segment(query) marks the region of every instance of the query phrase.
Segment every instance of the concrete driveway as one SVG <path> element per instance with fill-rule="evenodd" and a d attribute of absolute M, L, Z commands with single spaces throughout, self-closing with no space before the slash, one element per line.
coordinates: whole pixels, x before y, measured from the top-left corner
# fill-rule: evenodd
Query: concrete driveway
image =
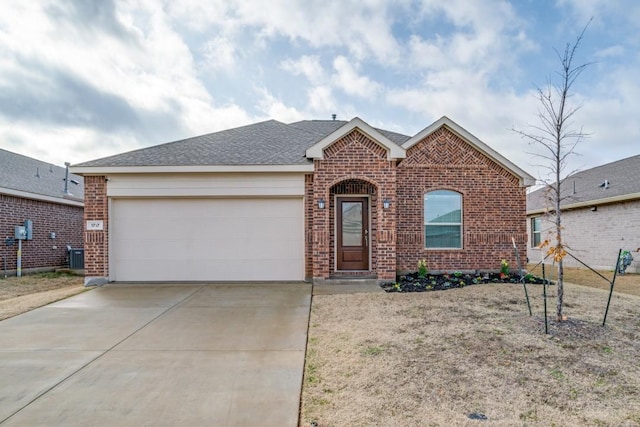
<path fill-rule="evenodd" d="M 311 295 L 311 285 L 297 284 L 162 285 L 154 284 L 111 284 L 0 322 L 0 422 L 1 426 L 50 425 L 79 426 L 297 426 Z"/>

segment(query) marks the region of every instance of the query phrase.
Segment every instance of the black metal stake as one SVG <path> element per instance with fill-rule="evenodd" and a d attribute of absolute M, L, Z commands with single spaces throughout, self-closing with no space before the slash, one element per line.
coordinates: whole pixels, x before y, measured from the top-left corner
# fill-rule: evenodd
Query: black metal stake
<path fill-rule="evenodd" d="M 620 249 L 616 261 L 614 275 L 612 280 L 610 283 L 610 291 L 606 308 L 603 321 L 602 326 L 605 326 L 606 321 L 612 296 L 613 290 L 614 290 L 614 286 L 617 275 L 618 269 L 618 265 L 620 260 L 620 256 L 622 252 L 622 249 Z"/>
<path fill-rule="evenodd" d="M 545 334 L 548 334 L 548 320 L 547 303 L 547 299 L 546 288 L 547 282 L 545 272 L 545 265 L 543 262 L 542 264 L 543 287 L 544 312 L 545 330 Z"/>
<path fill-rule="evenodd" d="M 515 241 L 515 240 L 512 236 L 512 241 L 515 254 L 519 272 L 520 276 L 520 281 L 522 282 L 525 294 L 527 304 L 530 316 L 532 316 L 532 311 L 529 298 L 527 289 L 526 284 L 521 266 L 520 259 Z"/>

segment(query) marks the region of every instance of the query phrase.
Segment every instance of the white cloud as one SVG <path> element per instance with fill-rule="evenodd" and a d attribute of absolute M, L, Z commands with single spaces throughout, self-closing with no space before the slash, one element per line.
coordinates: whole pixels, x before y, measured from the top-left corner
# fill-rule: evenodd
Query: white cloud
<path fill-rule="evenodd" d="M 187 18 L 192 28 L 205 31 L 208 25 L 222 26 L 225 31 L 235 31 L 239 28 L 256 28 L 260 37 L 271 40 L 280 37 L 284 37 L 292 41 L 303 41 L 315 48 L 326 47 L 343 47 L 358 59 L 372 57 L 385 62 L 396 61 L 400 58 L 398 44 L 392 32 L 392 12 L 396 9 L 405 7 L 409 2 L 405 0 L 390 2 L 383 0 L 358 1 L 354 0 L 310 0 L 303 2 L 295 0 L 272 0 L 267 5 L 261 0 L 235 0 L 226 2 L 218 7 L 201 6 L 195 1 L 187 1 L 186 5 L 171 7 L 182 16 L 197 14 L 199 18 Z"/>
<path fill-rule="evenodd" d="M 319 114 L 317 113 L 324 114 L 328 117 L 327 112 L 333 113 L 336 107 L 337 102 L 333 96 L 331 88 L 327 86 L 317 86 L 309 89 L 308 92 L 308 107 L 312 113 Z"/>
<path fill-rule="evenodd" d="M 318 55 L 305 55 L 296 60 L 290 59 L 282 61 L 280 65 L 282 69 L 291 73 L 294 75 L 303 75 L 312 84 L 319 84 L 325 80 L 325 72 L 320 62 L 320 59 Z"/>
<path fill-rule="evenodd" d="M 597 58 L 619 57 L 624 55 L 625 54 L 625 50 L 624 46 L 618 45 L 614 45 L 600 50 L 594 53 Z"/>
<path fill-rule="evenodd" d="M 27 126 L 16 126 L 16 123 L 8 122 L 0 117 L 0 138 L 3 142 L 3 148 L 43 161 L 58 165 L 63 165 L 65 161 L 74 164 L 131 150 L 138 147 L 139 143 L 133 135 L 125 133 L 105 134 L 86 127 L 60 126 L 53 127 L 31 123 Z M 24 144 L 28 141 L 28 146 Z"/>
<path fill-rule="evenodd" d="M 348 59 L 343 56 L 337 56 L 333 62 L 333 67 L 336 72 L 332 79 L 334 85 L 348 94 L 372 100 L 376 98 L 377 94 L 382 90 L 382 86 L 378 83 L 365 76 L 359 75 L 357 71 L 357 66 L 355 67 L 350 63 Z"/>
<path fill-rule="evenodd" d="M 13 140 L 32 144 L 46 132 L 39 133 L 37 121 L 48 115 L 63 116 L 69 123 L 58 122 L 45 139 L 48 143 L 57 142 L 56 134 L 67 133 L 66 144 L 85 146 L 90 143 L 101 147 L 94 150 L 96 156 L 125 147 L 131 149 L 176 138 L 247 123 L 251 120 L 248 114 L 238 105 L 217 105 L 199 79 L 192 54 L 182 37 L 174 31 L 165 12 L 155 1 L 118 2 L 112 16 L 102 10 L 111 20 L 104 25 L 87 25 L 74 14 L 84 13 L 77 3 L 60 3 L 59 7 L 43 8 L 40 3 L 18 2 L 5 7 L 0 22 L 0 49 L 3 53 L 0 63 L 0 76 L 18 76 L 30 90 L 37 90 L 37 99 L 48 111 L 31 111 L 30 124 L 16 132 L 15 123 L 5 120 L 0 123 L 0 134 L 13 136 Z M 82 128 L 97 122 L 109 122 L 104 113 L 128 118 L 111 124 L 112 129 Z M 78 102 L 69 112 L 54 112 L 54 105 L 74 98 L 68 89 L 79 91 L 75 96 Z M 0 77 L 0 86 L 17 84 L 14 77 Z M 140 122 L 146 115 L 162 125 L 154 130 L 153 124 Z M 225 52 L 225 44 L 220 40 L 218 51 Z M 82 97 L 89 91 L 94 97 Z M 232 60 L 227 55 L 225 67 Z M 119 113 L 112 108 L 123 109 Z"/>
<path fill-rule="evenodd" d="M 295 108 L 286 106 L 282 101 L 274 96 L 265 88 L 259 91 L 261 94 L 261 98 L 258 103 L 257 106 L 263 114 L 265 119 L 273 119 L 287 123 L 302 120 L 306 118 L 304 114 L 296 109 Z"/>
<path fill-rule="evenodd" d="M 178 1 L 172 0 L 164 0 L 163 8 L 167 10 L 167 15 L 171 16 L 174 22 L 185 25 L 194 31 L 201 32 L 205 32 L 210 29 L 212 25 L 222 27 L 230 31 L 233 27 L 233 20 L 228 17 L 233 14 L 234 3 L 228 0 L 182 0 Z"/>
<path fill-rule="evenodd" d="M 224 37 L 216 37 L 207 41 L 201 48 L 203 59 L 202 67 L 208 70 L 219 71 L 217 70 L 230 71 L 236 66 L 236 47 L 232 41 Z"/>

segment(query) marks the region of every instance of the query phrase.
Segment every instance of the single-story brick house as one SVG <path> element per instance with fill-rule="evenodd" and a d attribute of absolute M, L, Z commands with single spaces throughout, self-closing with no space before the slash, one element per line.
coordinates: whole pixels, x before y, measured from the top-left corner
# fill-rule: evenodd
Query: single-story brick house
<path fill-rule="evenodd" d="M 515 262 L 512 236 L 518 244 L 524 259 L 526 240 L 525 189 L 534 182 L 532 177 L 445 116 L 412 137 L 375 128 L 357 117 L 348 122 L 335 120 L 310 120 L 287 124 L 272 120 L 143 149 L 72 166 L 73 171 L 86 177 L 85 218 L 91 225 L 84 235 L 86 284 L 114 281 L 156 281 L 325 280 L 360 277 L 381 281 L 394 279 L 398 271 L 415 270 L 417 261 L 425 258 L 431 270 L 498 269 L 502 258 Z"/>
<path fill-rule="evenodd" d="M 40 271 L 50 271 L 56 268 L 68 266 L 68 255 L 67 246 L 78 248 L 82 247 L 83 231 L 83 178 L 69 173 L 69 181 L 65 182 L 67 170 L 63 168 L 5 150 L 0 149 L 0 239 L 0 255 L 3 259 L 0 268 L 4 269 L 6 264 L 8 274 L 16 275 L 18 243 L 14 239 L 15 227 L 24 225 L 26 219 L 32 221 L 32 239 L 22 241 L 22 269 L 24 273 Z"/>
<path fill-rule="evenodd" d="M 634 156 L 579 172 L 564 179 L 561 187 L 563 200 L 561 204 L 563 232 L 563 239 L 569 246 L 572 254 L 594 269 L 613 270 L 616 264 L 616 259 L 619 249 L 630 251 L 634 259 L 627 272 L 640 272 L 640 183 L 640 155 Z M 545 188 L 530 193 L 527 198 L 528 233 L 529 235 L 528 256 L 531 262 L 539 262 L 541 258 L 540 251 L 537 247 L 541 241 L 552 238 L 548 231 L 553 229 L 554 216 Z M 565 265 L 573 267 L 583 267 L 571 257 L 564 257 Z"/>

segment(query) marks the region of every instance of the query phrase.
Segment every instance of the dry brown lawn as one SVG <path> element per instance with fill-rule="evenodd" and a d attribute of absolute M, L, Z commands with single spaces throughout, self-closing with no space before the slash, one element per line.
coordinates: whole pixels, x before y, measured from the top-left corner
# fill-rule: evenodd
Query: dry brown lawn
<path fill-rule="evenodd" d="M 43 273 L 39 274 L 26 275 L 21 277 L 9 277 L 5 279 L 0 279 L 0 320 L 8 318 L 68 297 L 87 290 L 83 285 L 83 278 L 79 276 L 61 273 Z"/>
<path fill-rule="evenodd" d="M 568 320 L 560 325 L 554 321 L 555 287 L 549 287 L 550 335 L 544 333 L 542 285 L 528 285 L 534 315 L 529 317 L 522 286 L 513 284 L 487 284 L 446 291 L 420 293 L 316 295 L 313 299 L 301 410 L 301 426 L 411 426 L 640 426 L 640 297 L 616 292 L 613 296 L 606 326 L 601 326 L 608 293 L 602 290 L 568 284 L 565 288 L 565 310 Z M 486 421 L 471 420 L 469 414 L 484 414 Z"/>
<path fill-rule="evenodd" d="M 611 285 L 587 268 L 564 268 L 564 280 L 570 283 L 579 284 L 600 289 L 604 289 L 608 291 Z M 615 283 L 614 288 L 615 292 L 625 293 L 640 296 L 640 274 L 618 274 Z M 545 266 L 546 277 L 556 281 L 557 275 L 556 268 L 552 266 Z M 528 271 L 538 276 L 542 277 L 542 267 L 539 265 L 534 268 L 534 265 L 528 265 Z M 609 280 L 613 279 L 613 271 L 601 271 L 597 271 Z"/>

